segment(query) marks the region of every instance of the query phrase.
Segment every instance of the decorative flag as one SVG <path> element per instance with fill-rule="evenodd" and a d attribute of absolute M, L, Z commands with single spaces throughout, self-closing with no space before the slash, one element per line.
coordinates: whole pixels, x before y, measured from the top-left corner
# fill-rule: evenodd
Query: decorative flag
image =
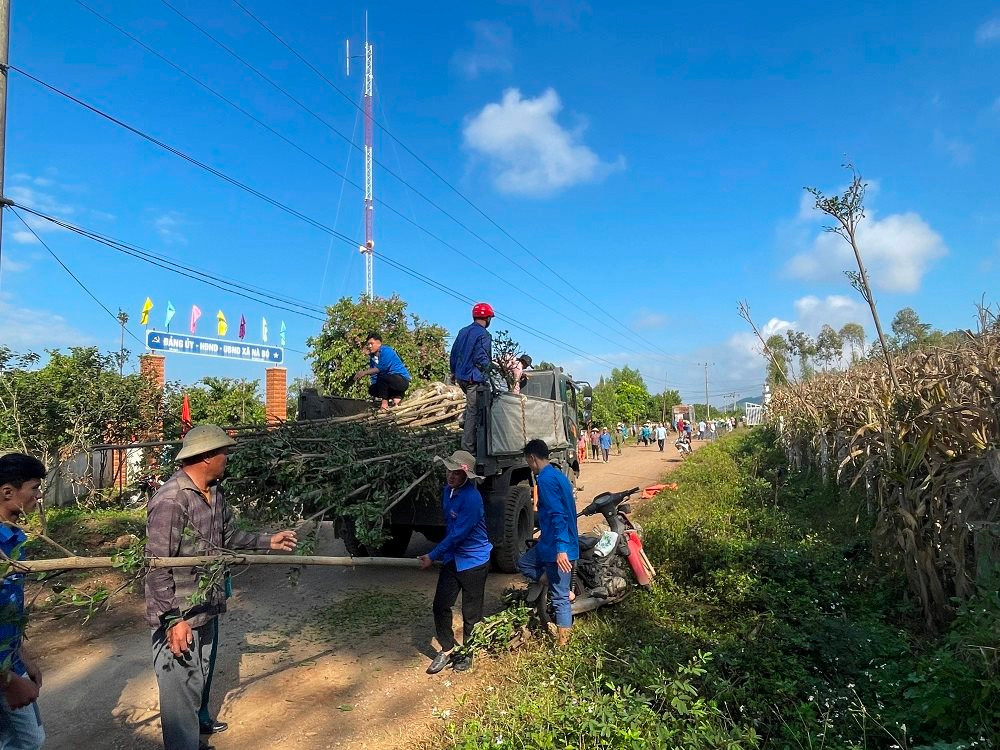
<path fill-rule="evenodd" d="M 165 325 L 166 330 L 169 331 L 169 327 L 172 319 L 175 313 L 175 309 L 171 302 L 168 300 L 166 308 Z"/>
<path fill-rule="evenodd" d="M 147 297 L 141 311 L 140 325 L 147 326 L 149 322 L 149 314 L 153 307 L 154 306 L 151 298 Z"/>
<path fill-rule="evenodd" d="M 224 337 L 228 330 L 228 324 L 224 314 L 220 309 L 217 314 L 217 332 L 220 337 Z"/>
<path fill-rule="evenodd" d="M 190 321 L 190 332 L 195 335 L 196 329 L 198 319 L 202 316 L 202 311 L 195 305 L 192 306 Z"/>
<path fill-rule="evenodd" d="M 268 327 L 267 323 L 266 318 L 262 318 L 262 343 L 267 343 L 268 339 Z"/>
<path fill-rule="evenodd" d="M 238 335 L 239 339 L 242 340 L 245 338 L 246 332 L 246 322 L 245 318 L 241 313 Z"/>
<path fill-rule="evenodd" d="M 181 437 L 183 438 L 187 431 L 192 427 L 189 400 L 187 394 L 184 393 L 181 411 Z"/>
<path fill-rule="evenodd" d="M 280 335 L 279 333 L 280 345 L 281 347 L 285 347 L 286 339 L 286 326 L 283 320 L 280 325 Z"/>

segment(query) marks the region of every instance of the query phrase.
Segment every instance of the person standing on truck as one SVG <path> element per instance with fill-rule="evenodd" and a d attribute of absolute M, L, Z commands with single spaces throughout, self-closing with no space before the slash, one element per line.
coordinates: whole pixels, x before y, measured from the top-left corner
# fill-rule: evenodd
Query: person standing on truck
<path fill-rule="evenodd" d="M 411 378 L 410 373 L 397 353 L 391 346 L 383 345 L 380 333 L 370 332 L 366 338 L 366 346 L 369 352 L 369 368 L 355 373 L 354 380 L 359 380 L 368 375 L 370 379 L 369 393 L 372 397 L 381 400 L 381 409 L 388 409 L 390 400 L 395 406 L 399 404 L 409 386 Z"/>
<path fill-rule="evenodd" d="M 547 576 L 557 628 L 557 644 L 564 647 L 569 641 L 572 624 L 571 588 L 573 565 L 579 556 L 579 539 L 573 490 L 566 476 L 549 462 L 550 451 L 546 443 L 539 439 L 533 439 L 524 447 L 524 456 L 529 467 L 535 475 L 538 494 L 537 521 L 540 533 L 537 543 L 526 551 L 518 560 L 518 568 L 528 579 L 537 583 L 543 574 Z"/>
<path fill-rule="evenodd" d="M 443 496 L 443 509 L 446 525 L 446 537 L 427 554 L 418 557 L 422 569 L 429 569 L 434 562 L 442 563 L 433 604 L 435 627 L 440 650 L 426 670 L 428 674 L 437 674 L 450 663 L 455 671 L 467 671 L 473 666 L 471 653 L 453 654 L 456 645 L 452 621 L 452 610 L 460 592 L 462 596 L 463 644 L 468 644 L 475 625 L 482 620 L 486 581 L 492 547 L 486 531 L 484 501 L 473 480 L 483 479 L 475 471 L 475 458 L 470 452 L 459 450 L 441 461 L 448 471 Z"/>
<path fill-rule="evenodd" d="M 466 405 L 461 448 L 476 456 L 476 446 L 478 419 L 480 409 L 478 388 L 480 384 L 488 382 L 488 372 L 492 358 L 492 338 L 488 328 L 494 315 L 492 307 L 487 303 L 478 303 L 472 307 L 473 322 L 458 332 L 450 354 L 450 367 L 452 379 L 462 388 L 466 395 Z"/>

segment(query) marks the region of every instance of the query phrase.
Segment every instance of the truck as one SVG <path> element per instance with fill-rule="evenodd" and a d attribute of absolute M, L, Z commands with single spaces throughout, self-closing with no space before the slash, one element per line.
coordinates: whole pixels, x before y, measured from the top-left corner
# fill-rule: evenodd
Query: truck
<path fill-rule="evenodd" d="M 476 473 L 484 477 L 479 487 L 485 506 L 487 531 L 493 546 L 493 565 L 501 572 L 516 573 L 518 557 L 526 550 L 535 528 L 535 511 L 532 488 L 533 478 L 523 456 L 523 448 L 528 439 L 541 438 L 550 446 L 552 463 L 564 473 L 575 489 L 580 470 L 576 446 L 579 436 L 591 419 L 592 389 L 589 383 L 575 380 L 560 368 L 526 372 L 527 381 L 518 394 L 496 389 L 489 383 L 477 384 L 480 408 L 477 423 Z M 445 535 L 445 520 L 440 502 L 416 498 L 405 498 L 389 511 L 387 530 L 390 539 L 378 550 L 367 550 L 358 541 L 349 519 L 339 520 L 334 529 L 350 554 L 404 555 L 413 532 L 419 532 L 432 542 L 439 542 Z M 298 419 L 319 419 L 363 413 L 371 408 L 369 401 L 319 395 L 313 390 L 304 388 L 299 401 Z"/>

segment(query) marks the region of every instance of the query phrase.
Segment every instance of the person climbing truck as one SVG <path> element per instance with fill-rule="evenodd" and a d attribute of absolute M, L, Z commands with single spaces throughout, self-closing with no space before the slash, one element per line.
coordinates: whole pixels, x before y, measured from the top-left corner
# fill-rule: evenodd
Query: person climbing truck
<path fill-rule="evenodd" d="M 355 374 L 354 379 L 359 380 L 366 376 L 370 377 L 369 393 L 372 397 L 381 401 L 380 407 L 384 410 L 389 408 L 389 404 L 398 405 L 409 387 L 411 375 L 400 357 L 392 347 L 383 344 L 380 333 L 370 332 L 366 338 L 366 346 L 369 352 L 369 368 L 362 370 Z"/>

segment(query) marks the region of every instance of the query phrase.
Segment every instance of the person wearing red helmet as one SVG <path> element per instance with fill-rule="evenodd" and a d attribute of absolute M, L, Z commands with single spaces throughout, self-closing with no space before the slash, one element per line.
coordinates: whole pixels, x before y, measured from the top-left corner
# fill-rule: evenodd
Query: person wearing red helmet
<path fill-rule="evenodd" d="M 487 329 L 494 315 L 492 307 L 487 303 L 476 303 L 472 309 L 473 322 L 459 331 L 451 350 L 450 365 L 452 378 L 465 391 L 467 399 L 462 444 L 462 449 L 476 456 L 476 439 L 479 411 L 479 386 L 488 382 L 488 373 L 492 358 L 492 337 Z"/>

